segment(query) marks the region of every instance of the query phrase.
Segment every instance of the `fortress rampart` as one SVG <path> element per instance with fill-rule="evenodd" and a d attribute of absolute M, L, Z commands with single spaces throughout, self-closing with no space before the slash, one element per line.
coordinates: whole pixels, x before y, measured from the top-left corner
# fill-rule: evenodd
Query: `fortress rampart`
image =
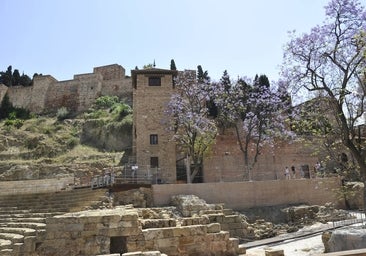
<path fill-rule="evenodd" d="M 33 86 L 27 87 L 19 86 L 7 87 L 0 84 L 0 101 L 7 92 L 10 101 L 14 106 L 27 109 L 34 113 L 40 114 L 43 113 L 54 113 L 62 107 L 66 107 L 71 112 L 80 112 L 89 108 L 98 97 L 107 95 L 112 96 L 117 96 L 121 99 L 124 99 L 128 104 L 132 105 L 132 91 L 131 78 L 125 76 L 125 69 L 121 66 L 117 64 L 113 64 L 107 66 L 95 67 L 92 73 L 75 75 L 73 80 L 59 81 L 50 75 L 38 76 L 34 77 Z"/>

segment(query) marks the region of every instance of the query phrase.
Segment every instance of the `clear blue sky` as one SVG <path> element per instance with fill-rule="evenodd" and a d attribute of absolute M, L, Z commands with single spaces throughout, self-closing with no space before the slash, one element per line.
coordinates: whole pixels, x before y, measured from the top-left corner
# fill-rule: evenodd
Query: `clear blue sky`
<path fill-rule="evenodd" d="M 4 72 L 9 65 L 31 76 L 35 73 L 50 74 L 60 81 L 72 79 L 74 74 L 91 73 L 93 67 L 118 63 L 126 69 L 126 74 L 130 76 L 130 70 L 155 61 L 158 68 L 170 68 L 170 60 L 174 59 L 178 70 L 195 69 L 200 64 L 209 74 L 213 80 L 219 80 L 224 70 L 228 70 L 231 77 L 244 76 L 253 77 L 257 74 L 266 74 L 270 80 L 278 80 L 278 66 L 282 63 L 283 46 L 288 40 L 287 31 L 295 29 L 298 33 L 309 32 L 312 27 L 323 22 L 325 17 L 324 6 L 329 2 L 325 0 L 178 0 L 0 0 L 1 38 L 0 70 Z"/>

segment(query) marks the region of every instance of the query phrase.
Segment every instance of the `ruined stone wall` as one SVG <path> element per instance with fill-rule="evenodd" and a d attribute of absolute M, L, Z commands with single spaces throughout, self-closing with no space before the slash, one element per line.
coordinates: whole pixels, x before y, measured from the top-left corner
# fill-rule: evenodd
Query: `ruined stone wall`
<path fill-rule="evenodd" d="M 300 172 L 301 166 L 306 165 L 312 170 L 318 158 L 313 155 L 314 147 L 307 146 L 303 141 L 279 142 L 274 148 L 268 145 L 264 147 L 261 153 L 258 157 L 258 160 L 250 174 L 246 173 L 246 168 L 244 162 L 244 157 L 237 142 L 236 136 L 232 130 L 228 130 L 223 134 L 218 135 L 210 153 L 204 160 L 204 182 L 236 181 L 253 180 L 264 180 L 285 179 L 284 172 L 285 167 L 295 166 L 296 170 L 296 178 L 301 178 Z M 251 153 L 250 160 L 253 156 Z"/>
<path fill-rule="evenodd" d="M 2 102 L 2 100 L 6 93 L 7 93 L 8 87 L 2 84 L 0 84 L 0 102 Z"/>
<path fill-rule="evenodd" d="M 80 112 L 86 110 L 94 103 L 96 98 L 103 95 L 114 96 L 125 99 L 126 103 L 132 104 L 132 90 L 131 79 L 125 76 L 125 71 L 123 67 L 116 64 L 94 68 L 94 73 L 74 75 L 74 79 L 59 82 L 51 76 L 36 76 L 33 82 L 33 86 L 27 87 L 18 86 L 6 88 L 0 87 L 0 98 L 1 100 L 7 89 L 10 101 L 14 106 L 24 108 L 36 113 L 54 113 L 62 107 L 66 107 L 70 112 Z"/>
<path fill-rule="evenodd" d="M 101 90 L 101 95 L 113 95 L 117 96 L 121 99 L 124 99 L 126 103 L 132 105 L 132 86 L 130 77 L 126 77 L 125 73 L 125 69 L 121 66 L 115 64 L 113 65 L 103 66 L 94 68 L 94 73 L 102 75 L 103 79 L 103 84 Z"/>
<path fill-rule="evenodd" d="M 154 228 L 142 229 L 139 217 L 137 210 L 129 206 L 124 206 L 111 209 L 84 211 L 75 213 L 69 213 L 46 219 L 46 230 L 44 240 L 38 244 L 36 249 L 37 255 L 42 256 L 51 255 L 55 256 L 68 255 L 72 256 L 81 255 L 91 255 L 134 252 L 139 251 L 160 251 L 170 256 L 179 255 L 214 255 L 221 256 L 237 255 L 239 250 L 239 243 L 238 239 L 230 238 L 229 232 L 221 231 L 220 224 L 182 226 L 162 228 Z"/>
<path fill-rule="evenodd" d="M 340 178 L 334 177 L 332 178 L 302 179 L 242 182 L 227 182 L 195 184 L 172 184 L 152 185 L 154 205 L 159 206 L 168 205 L 172 196 L 182 194 L 191 194 L 196 195 L 209 203 L 223 203 L 229 208 L 236 210 L 240 210 L 254 207 L 304 203 L 310 205 L 323 205 L 329 202 L 333 203 L 339 208 L 344 208 L 344 200 L 339 199 L 336 192 L 341 186 L 341 182 Z"/>
<path fill-rule="evenodd" d="M 27 109 L 35 113 L 40 113 L 44 111 L 45 107 L 45 102 L 49 88 L 58 81 L 51 76 L 34 76 L 33 86 L 26 87 L 18 86 L 9 87 L 7 91 L 10 101 L 15 107 L 19 107 Z"/>

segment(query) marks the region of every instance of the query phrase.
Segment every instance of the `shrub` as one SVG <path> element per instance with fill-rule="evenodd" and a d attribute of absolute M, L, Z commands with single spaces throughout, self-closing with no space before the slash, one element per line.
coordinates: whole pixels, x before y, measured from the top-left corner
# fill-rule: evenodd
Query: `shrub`
<path fill-rule="evenodd" d="M 10 126 L 8 127 L 12 126 L 18 129 L 23 126 L 24 122 L 23 120 L 19 119 L 6 119 L 4 125 L 6 126 Z"/>
<path fill-rule="evenodd" d="M 70 114 L 67 108 L 65 107 L 60 107 L 62 108 L 58 109 L 57 114 L 56 116 L 59 121 L 66 119 L 69 115 Z"/>
<path fill-rule="evenodd" d="M 114 115 L 114 119 L 118 121 L 122 120 L 123 118 L 132 113 L 132 110 L 130 106 L 126 104 L 122 103 L 118 103 L 120 104 L 115 104 L 112 109 L 112 114 Z"/>
<path fill-rule="evenodd" d="M 79 144 L 79 139 L 74 137 L 70 138 L 67 140 L 67 145 L 68 149 L 73 149 L 75 147 Z"/>
<path fill-rule="evenodd" d="M 97 98 L 95 103 L 98 108 L 110 108 L 115 104 L 119 102 L 119 100 L 117 96 L 102 96 L 98 98 Z"/>

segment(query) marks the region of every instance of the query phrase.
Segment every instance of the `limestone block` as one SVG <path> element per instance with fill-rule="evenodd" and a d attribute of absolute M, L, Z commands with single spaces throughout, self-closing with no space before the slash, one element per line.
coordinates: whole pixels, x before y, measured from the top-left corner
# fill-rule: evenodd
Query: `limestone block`
<path fill-rule="evenodd" d="M 140 251 L 135 251 L 137 252 L 133 252 L 123 253 L 122 256 L 143 256 L 142 252 Z"/>
<path fill-rule="evenodd" d="M 223 221 L 225 223 L 231 223 L 238 222 L 237 217 L 239 216 L 235 215 L 231 215 L 229 216 L 224 216 Z"/>
<path fill-rule="evenodd" d="M 203 235 L 207 234 L 207 226 L 205 225 L 194 225 L 190 226 L 187 227 L 190 227 L 190 235 L 194 236 Z"/>
<path fill-rule="evenodd" d="M 230 228 L 228 223 L 221 223 L 221 229 L 225 231 L 228 231 Z"/>
<path fill-rule="evenodd" d="M 335 252 L 339 251 L 352 250 L 366 248 L 366 229 L 354 227 L 347 227 L 349 228 L 344 228 L 336 230 L 333 231 L 329 240 L 328 243 L 329 248 L 329 252 Z"/>
<path fill-rule="evenodd" d="M 329 242 L 332 232 L 326 231 L 322 233 L 322 240 L 324 247 L 324 252 L 327 253 L 330 251 L 328 242 Z"/>
<path fill-rule="evenodd" d="M 180 246 L 188 244 L 191 244 L 195 242 L 195 238 L 191 236 L 183 236 L 185 237 L 181 237 L 177 238 L 179 239 L 179 244 Z"/>
<path fill-rule="evenodd" d="M 284 250 L 280 249 L 276 249 L 268 248 L 269 249 L 265 249 L 265 256 L 284 256 Z"/>
<path fill-rule="evenodd" d="M 158 248 L 163 249 L 161 248 L 177 247 L 179 243 L 179 242 L 178 238 L 174 237 L 169 237 L 171 238 L 166 238 L 158 239 L 157 238 L 156 243 L 158 247 Z"/>
<path fill-rule="evenodd" d="M 143 230 L 143 234 L 146 241 L 154 239 L 160 239 L 164 238 L 163 232 L 162 229 L 145 229 L 147 230 Z"/>
<path fill-rule="evenodd" d="M 208 224 L 207 227 L 207 233 L 216 233 L 221 231 L 221 225 L 218 223 L 210 223 L 212 224 Z"/>
<path fill-rule="evenodd" d="M 159 251 L 149 251 L 147 252 L 143 252 L 143 255 L 146 256 L 161 256 L 161 252 Z"/>
<path fill-rule="evenodd" d="M 163 237 L 174 237 L 174 233 L 172 228 L 164 228 L 162 229 L 163 235 Z"/>
<path fill-rule="evenodd" d="M 246 249 L 245 245 L 241 244 L 238 246 L 238 251 L 237 252 L 239 255 L 244 254 L 246 254 Z"/>
<path fill-rule="evenodd" d="M 24 252 L 23 248 L 24 244 L 22 243 L 14 243 L 13 246 L 12 245 L 14 255 L 20 255 L 24 254 Z"/>
<path fill-rule="evenodd" d="M 208 216 L 210 223 L 216 222 L 221 223 L 225 222 L 223 221 L 224 219 L 224 215 L 222 214 L 209 214 Z"/>
<path fill-rule="evenodd" d="M 138 219 L 138 214 L 136 210 L 128 210 L 122 214 L 121 219 L 121 220 L 126 221 L 137 221 Z"/>
<path fill-rule="evenodd" d="M 228 223 L 228 230 L 233 230 L 237 229 L 241 227 L 241 224 L 236 222 L 232 222 L 234 223 Z"/>
<path fill-rule="evenodd" d="M 232 254 L 235 255 L 238 253 L 239 247 L 239 239 L 235 238 L 229 238 L 229 240 L 227 244 L 227 249 L 229 252 L 230 250 Z"/>
<path fill-rule="evenodd" d="M 174 237 L 189 236 L 191 235 L 190 228 L 190 226 L 184 227 L 178 227 L 173 229 L 173 235 Z"/>

